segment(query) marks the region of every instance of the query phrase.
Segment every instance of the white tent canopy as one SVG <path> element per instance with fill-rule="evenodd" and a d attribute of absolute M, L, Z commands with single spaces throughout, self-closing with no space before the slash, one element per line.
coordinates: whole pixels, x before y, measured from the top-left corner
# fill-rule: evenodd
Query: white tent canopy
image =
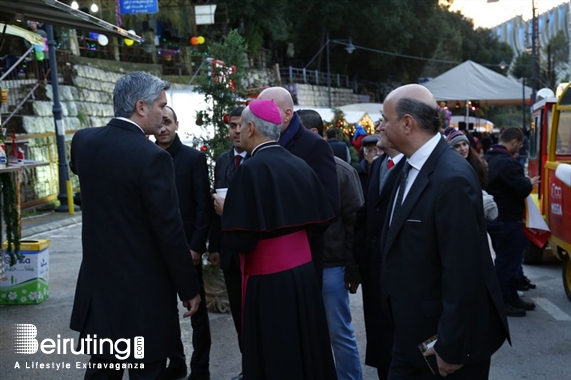
<path fill-rule="evenodd" d="M 367 112 L 369 115 L 374 114 L 381 114 L 383 110 L 383 103 L 353 103 L 355 104 L 350 104 L 338 107 L 340 109 L 343 111 L 360 111 Z"/>
<path fill-rule="evenodd" d="M 522 84 L 515 80 L 504 76 L 474 62 L 468 60 L 428 82 L 421 84 L 431 91 L 437 101 L 456 101 L 460 102 L 471 101 L 479 101 L 481 105 L 521 105 L 525 97 L 526 104 L 530 104 L 531 88 L 526 86 L 523 88 Z"/>

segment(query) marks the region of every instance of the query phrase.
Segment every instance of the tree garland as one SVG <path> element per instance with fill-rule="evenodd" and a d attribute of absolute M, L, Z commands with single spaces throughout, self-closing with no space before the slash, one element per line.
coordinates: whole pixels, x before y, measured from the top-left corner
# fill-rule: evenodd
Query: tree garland
<path fill-rule="evenodd" d="M 16 194 L 14 181 L 11 173 L 1 173 L 0 178 L 2 186 L 2 197 L 0 197 L 2 211 L 2 215 L 5 225 L 7 245 L 6 251 L 10 257 L 10 266 L 16 265 L 17 260 L 24 258 L 20 253 L 19 213 L 16 202 Z"/>

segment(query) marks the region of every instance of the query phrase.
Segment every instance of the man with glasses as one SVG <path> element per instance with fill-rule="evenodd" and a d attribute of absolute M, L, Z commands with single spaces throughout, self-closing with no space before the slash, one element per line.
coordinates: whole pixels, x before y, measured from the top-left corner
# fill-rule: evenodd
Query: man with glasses
<path fill-rule="evenodd" d="M 361 183 L 363 189 L 367 189 L 369 176 L 370 171 L 373 160 L 379 156 L 381 152 L 377 146 L 379 136 L 376 134 L 365 137 L 362 141 L 362 150 L 364 158 L 356 169 L 357 169 Z"/>

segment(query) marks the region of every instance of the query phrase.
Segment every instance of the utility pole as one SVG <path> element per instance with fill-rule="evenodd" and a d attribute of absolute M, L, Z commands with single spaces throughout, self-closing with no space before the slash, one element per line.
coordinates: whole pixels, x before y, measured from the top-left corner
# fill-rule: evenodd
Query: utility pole
<path fill-rule="evenodd" d="M 532 61 L 531 66 L 532 81 L 531 85 L 532 89 L 532 96 L 531 103 L 534 104 L 536 100 L 536 93 L 538 89 L 539 77 L 539 33 L 538 20 L 536 12 L 535 0 L 532 0 Z"/>
<path fill-rule="evenodd" d="M 55 51 L 56 49 L 52 24 L 46 24 L 46 32 L 48 37 L 50 72 L 50 77 L 53 95 L 53 111 L 55 127 L 55 134 L 58 158 L 58 168 L 59 188 L 58 199 L 61 205 L 54 211 L 61 212 L 75 212 L 75 207 L 68 197 L 74 198 L 72 194 L 68 193 L 69 171 L 67 159 L 65 140 L 65 129 L 62 114 L 62 108 L 59 95 L 57 65 Z"/>

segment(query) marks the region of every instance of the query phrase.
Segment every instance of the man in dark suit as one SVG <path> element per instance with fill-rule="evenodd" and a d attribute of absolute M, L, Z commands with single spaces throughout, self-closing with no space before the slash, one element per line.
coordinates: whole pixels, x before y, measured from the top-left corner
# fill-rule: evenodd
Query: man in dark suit
<path fill-rule="evenodd" d="M 400 87 L 389 94 L 384 102 L 383 121 L 379 129 L 387 136 L 392 147 L 403 153 L 407 158 L 389 204 L 389 212 L 384 224 L 381 242 L 382 255 L 381 276 L 382 305 L 394 324 L 394 341 L 392 362 L 389 371 L 389 379 L 415 379 L 431 377 L 431 372 L 455 379 L 488 379 L 491 355 L 510 337 L 499 285 L 489 253 L 480 184 L 469 164 L 448 146 L 439 133 L 440 122 L 435 99 L 425 87 L 414 84 Z M 434 345 L 422 346 L 428 340 L 433 340 Z"/>
<path fill-rule="evenodd" d="M 322 138 L 303 127 L 297 114 L 294 110 L 293 100 L 290 93 L 284 87 L 271 87 L 264 90 L 259 94 L 258 99 L 269 99 L 274 101 L 278 106 L 282 115 L 282 124 L 279 141 L 280 145 L 286 148 L 289 152 L 302 159 L 313 169 L 327 194 L 328 199 L 336 215 L 339 215 L 340 207 L 340 200 L 336 167 L 333 152 L 329 144 Z M 311 238 L 311 245 L 312 257 L 317 274 L 320 285 L 322 281 L 323 257 L 323 234 L 315 234 Z"/>
<path fill-rule="evenodd" d="M 185 233 L 191 252 L 200 287 L 201 304 L 197 311 L 191 318 L 193 351 L 190 363 L 191 372 L 189 380 L 210 380 L 209 369 L 209 357 L 211 342 L 209 319 L 205 296 L 201 256 L 206 250 L 206 243 L 212 209 L 210 201 L 210 189 L 207 164 L 205 154 L 193 148 L 183 145 L 177 133 L 179 124 L 175 111 L 170 107 L 166 105 L 166 115 L 163 119 L 163 124 L 159 133 L 155 135 L 156 143 L 170 154 L 173 160 L 175 171 L 175 180 L 179 202 L 179 206 Z M 183 344 L 179 333 L 175 351 L 169 357 L 169 365 L 164 379 L 174 379 L 186 376 L 187 370 Z"/>
<path fill-rule="evenodd" d="M 188 317 L 196 312 L 200 303 L 199 287 L 185 235 L 179 210 L 172 159 L 168 153 L 147 139 L 145 135 L 159 133 L 165 114 L 167 82 L 146 73 L 134 72 L 123 76 L 115 86 L 113 97 L 115 118 L 105 127 L 80 130 L 73 137 L 71 152 L 71 169 L 79 176 L 82 193 L 83 227 L 82 234 L 83 258 L 79 273 L 70 326 L 73 330 L 80 331 L 80 338 L 93 337 L 112 340 L 127 339 L 131 349 L 126 358 L 119 358 L 116 352 L 106 350 L 92 355 L 85 379 L 122 379 L 123 371 L 101 364 L 144 363 L 144 369 L 129 369 L 130 379 L 155 379 L 163 377 L 167 357 L 174 348 L 177 337 L 177 293 L 188 311 L 183 316 Z M 143 350 L 136 350 L 143 343 Z"/>
<path fill-rule="evenodd" d="M 223 271 L 232 316 L 237 333 L 240 350 L 242 346 L 241 337 L 242 316 L 241 297 L 241 292 L 242 278 L 240 268 L 240 262 L 239 253 L 232 250 L 223 243 L 220 217 L 222 213 L 224 199 L 215 194 L 213 196 L 216 213 L 213 217 L 209 242 L 209 260 L 215 265 L 219 265 Z M 240 121 L 242 112 L 245 107 L 237 107 L 229 114 L 228 131 L 229 137 L 232 142 L 232 149 L 222 153 L 216 158 L 214 188 L 219 189 L 228 188 L 236 170 L 246 158 L 246 151 L 242 148 L 240 138 Z M 241 373 L 232 380 L 242 380 L 242 374 Z"/>
<path fill-rule="evenodd" d="M 385 153 L 372 162 L 368 182 L 368 188 L 364 189 L 365 203 L 358 212 L 355 226 L 354 243 L 353 248 L 361 276 L 364 317 L 367 341 L 365 363 L 376 368 L 380 380 L 386 380 L 392 356 L 393 334 L 393 329 L 390 321 L 381 310 L 381 290 L 380 286 L 381 258 L 381 248 L 380 244 L 382 227 L 389 208 L 389 201 L 399 174 L 405 162 L 403 154 L 390 147 L 387 138 L 381 132 L 377 142 L 377 147 Z"/>

